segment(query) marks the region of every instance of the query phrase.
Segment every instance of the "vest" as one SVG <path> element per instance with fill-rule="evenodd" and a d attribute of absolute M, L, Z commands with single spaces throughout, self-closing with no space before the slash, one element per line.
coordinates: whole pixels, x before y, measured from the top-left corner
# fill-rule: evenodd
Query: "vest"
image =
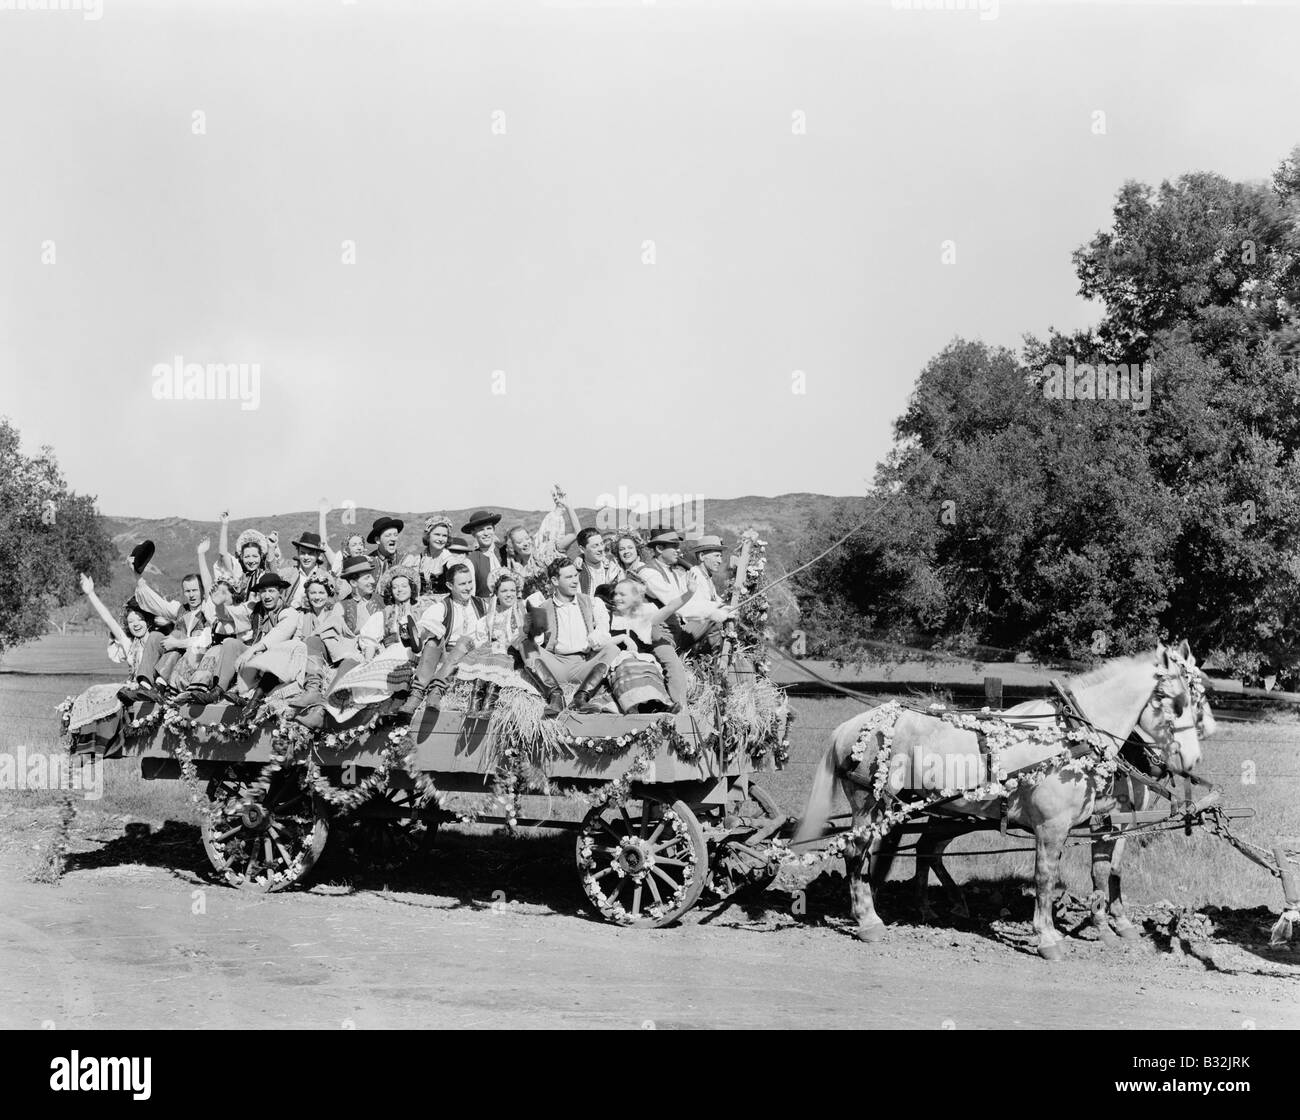
<path fill-rule="evenodd" d="M 643 567 L 652 567 L 664 577 L 665 581 L 678 589 L 679 593 L 685 590 L 676 574 L 682 569 L 676 568 L 670 569 L 661 561 L 656 559 L 646 563 Z M 665 605 L 657 599 L 647 584 L 646 586 L 646 598 L 661 606 Z"/>
<path fill-rule="evenodd" d="M 343 616 L 348 628 L 354 635 L 358 633 L 360 628 L 358 624 L 357 617 L 359 602 L 355 597 L 349 596 L 340 603 Z M 370 614 L 376 613 L 381 609 L 374 599 L 365 601 Z"/>
<path fill-rule="evenodd" d="M 454 617 L 453 608 L 453 599 L 448 597 L 444 602 L 443 624 L 445 635 L 443 640 L 444 644 L 449 641 Z M 477 618 L 481 619 L 486 613 L 486 607 L 485 600 L 479 597 L 471 596 L 468 603 Z"/>
<path fill-rule="evenodd" d="M 544 649 L 554 652 L 557 641 L 557 623 L 555 602 L 553 598 L 547 598 L 541 606 L 545 616 L 546 632 L 544 644 Z M 590 597 L 580 593 L 575 597 L 584 625 L 586 633 L 590 634 L 594 628 L 594 612 Z"/>

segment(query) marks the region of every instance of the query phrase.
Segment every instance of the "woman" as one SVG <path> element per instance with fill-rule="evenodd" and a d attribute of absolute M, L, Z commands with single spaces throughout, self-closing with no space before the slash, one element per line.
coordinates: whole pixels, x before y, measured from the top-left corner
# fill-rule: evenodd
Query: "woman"
<path fill-rule="evenodd" d="M 255 529 L 243 530 L 237 539 L 233 556 L 227 549 L 229 514 L 222 511 L 218 545 L 219 561 L 229 578 L 234 603 L 241 604 L 252 598 L 252 590 L 262 575 L 274 570 L 271 564 L 272 545 L 267 536 Z"/>
<path fill-rule="evenodd" d="M 443 515 L 428 518 L 422 538 L 426 551 L 418 560 L 420 595 L 428 597 L 449 594 L 445 583 L 445 569 L 455 557 L 447 548 L 452 529 L 451 521 Z"/>
<path fill-rule="evenodd" d="M 347 537 L 342 553 L 331 550 L 322 533 L 322 540 L 325 550 L 329 567 L 335 578 L 339 578 L 345 560 L 357 556 L 365 555 L 367 548 L 364 536 L 360 534 L 353 534 Z"/>
<path fill-rule="evenodd" d="M 414 598 L 420 575 L 413 566 L 399 565 L 388 568 L 376 589 L 384 608 L 368 616 L 358 636 L 358 647 L 364 663 L 349 670 L 329 687 L 328 700 L 336 714 L 343 709 L 380 702 L 409 687 L 412 671 L 412 660 L 420 645 L 415 636 L 415 626 L 427 603 Z"/>
<path fill-rule="evenodd" d="M 463 657 L 457 669 L 457 677 L 475 682 L 474 698 L 470 702 L 470 710 L 485 710 L 491 707 L 500 687 L 515 687 L 535 690 L 535 686 L 520 672 L 520 662 L 515 647 L 522 633 L 525 621 L 524 607 L 519 597 L 519 579 L 509 571 L 502 570 L 498 575 L 494 588 L 495 596 L 484 622 L 490 639 Z"/>
<path fill-rule="evenodd" d="M 641 554 L 641 543 L 638 537 L 630 532 L 624 532 L 618 536 L 615 542 L 614 554 L 620 566 L 627 575 L 637 577 L 637 573 L 646 565 Z"/>
<path fill-rule="evenodd" d="M 672 710 L 673 703 L 665 688 L 662 673 L 653 651 L 654 629 L 678 611 L 692 596 L 688 591 L 658 610 L 645 600 L 645 587 L 638 579 L 625 576 L 613 588 L 614 611 L 611 618 L 610 633 L 624 652 L 614 663 L 610 678 L 610 688 L 623 713 Z"/>
<path fill-rule="evenodd" d="M 128 686 L 139 683 L 146 687 L 137 688 L 137 694 L 147 698 L 161 700 L 156 694 L 151 694 L 151 682 L 138 680 L 136 672 L 140 665 L 151 628 L 150 620 L 132 599 L 125 605 L 120 623 L 96 595 L 93 579 L 83 572 L 80 577 L 81 588 L 93 608 L 107 627 L 112 638 L 107 651 L 110 662 L 128 667 Z M 74 700 L 70 715 L 69 732 L 75 732 L 98 721 L 121 716 L 123 703 L 119 693 L 125 691 L 121 684 L 92 685 Z M 118 725 L 115 721 L 100 730 L 95 737 L 105 743 L 115 738 Z"/>

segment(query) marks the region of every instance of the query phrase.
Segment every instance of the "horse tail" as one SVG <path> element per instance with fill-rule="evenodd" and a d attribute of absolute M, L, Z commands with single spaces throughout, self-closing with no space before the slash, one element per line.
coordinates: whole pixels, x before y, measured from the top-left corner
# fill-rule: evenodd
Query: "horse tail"
<path fill-rule="evenodd" d="M 838 766 L 837 752 L 839 732 L 838 728 L 832 733 L 830 743 L 815 771 L 809 796 L 794 839 L 795 842 L 819 838 L 823 833 L 830 818 L 834 794 L 834 787 Z"/>

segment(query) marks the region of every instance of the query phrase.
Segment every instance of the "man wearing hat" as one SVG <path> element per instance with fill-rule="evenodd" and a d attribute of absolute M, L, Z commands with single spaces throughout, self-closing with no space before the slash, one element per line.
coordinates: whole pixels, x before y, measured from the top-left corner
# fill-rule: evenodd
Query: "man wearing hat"
<path fill-rule="evenodd" d="M 220 646 L 220 655 L 214 670 L 201 666 L 181 699 L 191 703 L 212 703 L 224 697 L 231 698 L 230 690 L 238 673 L 242 684 L 252 692 L 247 698 L 245 711 L 249 714 L 274 683 L 293 679 L 305 669 L 306 653 L 302 643 L 294 643 L 299 621 L 299 612 L 284 605 L 284 595 L 289 583 L 276 573 L 264 573 L 258 579 L 253 591 L 258 600 L 253 606 L 217 604 L 215 611 L 217 620 L 235 624 L 246 623 L 250 631 L 244 636 L 227 638 Z"/>
<path fill-rule="evenodd" d="M 293 609 L 302 609 L 305 600 L 306 582 L 314 574 L 329 576 L 323 539 L 317 532 L 308 531 L 292 542 L 296 551 L 295 564 L 279 570 L 278 574 L 289 583 L 284 601 Z"/>
<path fill-rule="evenodd" d="M 688 590 L 685 571 L 679 566 L 682 538 L 677 532 L 670 530 L 659 530 L 647 543 L 652 555 L 638 574 L 647 587 L 647 597 L 662 606 L 676 599 Z"/>
<path fill-rule="evenodd" d="M 722 541 L 718 536 L 705 535 L 689 547 L 697 562 L 686 572 L 686 583 L 693 596 L 678 612 L 679 627 L 690 637 L 692 646 L 700 649 L 716 645 L 721 636 L 721 626 L 735 613 L 723 602 L 713 578 L 722 565 Z"/>
<path fill-rule="evenodd" d="M 502 564 L 496 548 L 497 543 L 495 527 L 501 519 L 501 514 L 492 514 L 485 510 L 476 510 L 460 530 L 476 542 L 476 548 L 467 557 L 474 570 L 476 583 L 475 595 L 486 596 L 493 585 L 495 573 L 501 569 Z"/>
<path fill-rule="evenodd" d="M 375 551 L 369 555 L 376 579 L 382 577 L 387 568 L 397 563 L 397 543 L 405 522 L 401 520 L 385 515 L 375 520 L 367 537 L 367 542 L 376 546 Z"/>

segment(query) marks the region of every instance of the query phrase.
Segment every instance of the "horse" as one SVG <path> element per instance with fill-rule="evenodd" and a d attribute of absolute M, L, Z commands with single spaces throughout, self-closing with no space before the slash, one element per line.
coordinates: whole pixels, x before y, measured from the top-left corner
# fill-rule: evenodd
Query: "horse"
<path fill-rule="evenodd" d="M 1066 682 L 1095 746 L 1101 740 L 1101 755 L 1075 757 L 1063 748 L 1078 737 L 1053 722 L 1054 706 L 1039 700 L 999 713 L 999 717 L 1039 724 L 1040 732 L 1011 732 L 988 762 L 991 780 L 1009 772 L 1015 787 L 1001 799 L 1007 824 L 1034 833 L 1036 902 L 1033 922 L 1039 955 L 1051 962 L 1063 958 L 1063 938 L 1053 922 L 1052 899 L 1065 840 L 1072 828 L 1115 803 L 1114 763 L 1106 763 L 1136 730 L 1147 738 L 1165 771 L 1190 773 L 1201 760 L 1198 726 L 1213 729 L 1200 678 L 1186 641 L 1176 651 L 1161 644 L 1151 653 L 1115 659 Z M 887 928 L 876 912 L 869 875 L 870 858 L 880 853 L 891 817 L 890 803 L 906 804 L 897 795 L 924 790 L 934 800 L 941 785 L 944 816 L 996 817 L 1000 806 L 996 787 L 968 781 L 956 785 L 973 793 L 970 797 L 948 795 L 955 782 L 927 780 L 935 768 L 951 774 L 951 763 L 981 762 L 980 743 L 972 716 L 959 727 L 937 715 L 882 704 L 838 726 L 817 769 L 795 842 L 821 837 L 830 815 L 835 782 L 838 777 L 853 812 L 852 832 L 844 850 L 856 936 L 867 943 L 879 942 Z M 1108 912 L 1122 938 L 1138 936 L 1123 907 L 1115 865 L 1123 849 L 1123 838 L 1095 841 L 1093 885 L 1109 884 L 1109 905 L 1094 902 L 1093 920 L 1104 943 L 1116 942 L 1107 922 Z M 934 868 L 950 894 L 960 894 L 940 861 L 951 836 L 918 844 L 917 874 L 922 892 L 928 870 Z M 864 757 L 864 740 L 872 746 L 871 758 Z M 906 808 L 894 811 L 892 820 L 908 814 Z M 1144 800 L 1129 791 L 1123 800 Z M 917 776 L 923 765 L 926 781 Z"/>

